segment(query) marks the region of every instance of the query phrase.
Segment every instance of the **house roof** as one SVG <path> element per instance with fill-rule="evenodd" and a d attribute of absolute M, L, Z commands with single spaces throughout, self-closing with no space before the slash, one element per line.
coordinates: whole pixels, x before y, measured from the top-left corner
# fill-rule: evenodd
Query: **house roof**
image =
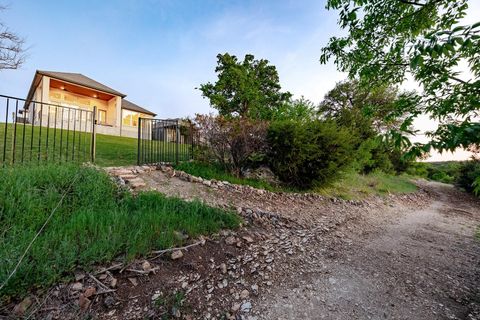
<path fill-rule="evenodd" d="M 122 99 L 122 109 L 125 109 L 142 113 L 147 114 L 154 116 L 156 116 L 156 114 L 135 104 L 125 99 Z"/>
<path fill-rule="evenodd" d="M 129 101 L 125 99 L 126 95 L 111 88 L 86 76 L 82 74 L 78 73 L 74 73 L 51 71 L 37 70 L 28 93 L 27 99 L 27 103 L 32 100 L 34 92 L 40 81 L 42 76 L 47 76 L 56 79 L 64 81 L 89 88 L 122 97 L 122 104 L 120 108 L 143 113 L 151 115 L 156 117 L 156 114 Z"/>
<path fill-rule="evenodd" d="M 72 73 L 51 71 L 47 71 L 37 70 L 36 73 L 42 75 L 69 82 L 75 84 L 87 87 L 93 89 L 101 91 L 115 95 L 125 97 L 126 95 L 111 88 L 84 75 L 79 73 Z"/>

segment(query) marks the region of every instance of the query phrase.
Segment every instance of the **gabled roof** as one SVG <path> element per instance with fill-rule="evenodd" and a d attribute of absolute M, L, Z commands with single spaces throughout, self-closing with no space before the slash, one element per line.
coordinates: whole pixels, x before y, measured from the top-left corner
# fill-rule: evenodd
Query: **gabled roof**
<path fill-rule="evenodd" d="M 42 75 L 61 80 L 86 87 L 97 90 L 123 97 L 127 96 L 126 95 L 111 88 L 90 78 L 79 73 L 71 73 L 63 72 L 47 71 L 37 70 L 36 73 Z"/>
<path fill-rule="evenodd" d="M 120 108 L 143 113 L 151 115 L 156 117 L 156 114 L 129 101 L 124 99 L 126 95 L 111 88 L 90 78 L 79 73 L 73 73 L 50 71 L 37 70 L 31 85 L 26 101 L 26 105 L 28 105 L 28 101 L 31 101 L 34 93 L 41 79 L 41 76 L 46 76 L 78 85 L 118 96 L 122 97 L 122 104 Z"/>
<path fill-rule="evenodd" d="M 122 99 L 122 103 L 121 108 L 142 113 L 147 114 L 154 116 L 156 116 L 156 114 L 133 103 L 125 99 Z"/>

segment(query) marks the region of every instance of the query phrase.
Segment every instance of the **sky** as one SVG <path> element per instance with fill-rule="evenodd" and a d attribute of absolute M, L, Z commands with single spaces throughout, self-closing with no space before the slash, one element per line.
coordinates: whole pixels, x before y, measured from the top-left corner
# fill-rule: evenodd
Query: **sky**
<path fill-rule="evenodd" d="M 268 60 L 277 67 L 283 89 L 292 92 L 295 97 L 304 97 L 318 103 L 337 81 L 345 79 L 346 75 L 338 72 L 333 64 L 321 65 L 319 61 L 321 48 L 326 45 L 330 37 L 343 34 L 337 25 L 337 12 L 325 10 L 325 0 L 230 1 L 212 0 L 112 0 L 96 1 L 90 0 L 76 1 L 0 0 L 0 4 L 7 4 L 9 9 L 0 13 L 0 20 L 12 30 L 24 37 L 29 48 L 26 63 L 18 70 L 0 71 L 0 94 L 25 97 L 36 69 L 43 70 L 81 73 L 126 94 L 129 100 L 158 114 L 159 118 L 183 117 L 212 111 L 208 103 L 195 88 L 203 83 L 215 81 L 216 54 L 228 52 L 241 58 L 248 53 Z M 470 20 L 480 13 L 480 0 L 471 0 Z M 418 123 L 420 129 L 433 125 L 425 118 Z"/>

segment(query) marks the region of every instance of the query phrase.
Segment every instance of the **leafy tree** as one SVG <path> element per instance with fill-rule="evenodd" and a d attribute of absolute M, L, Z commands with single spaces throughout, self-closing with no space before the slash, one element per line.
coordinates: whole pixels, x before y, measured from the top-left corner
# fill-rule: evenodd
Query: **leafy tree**
<path fill-rule="evenodd" d="M 408 116 L 405 105 L 412 107 L 419 101 L 416 94 L 412 92 L 402 92 L 395 86 L 381 86 L 374 88 L 362 87 L 357 80 L 338 82 L 333 90 L 328 92 L 318 108 L 322 117 L 333 120 L 340 126 L 349 128 L 353 134 L 351 142 L 356 151 L 355 156 L 358 169 L 363 172 L 367 173 L 377 169 L 387 172 L 395 171 L 403 172 L 409 163 L 401 160 L 402 150 L 396 150 L 392 142 L 382 138 L 384 134 L 400 128 L 404 119 Z M 403 109 L 404 113 L 398 111 Z"/>
<path fill-rule="evenodd" d="M 334 118 L 341 125 L 352 127 L 368 127 L 369 131 L 380 133 L 385 133 L 389 130 L 400 127 L 401 123 L 408 116 L 408 110 L 415 106 L 418 102 L 418 96 L 413 92 L 400 92 L 398 88 L 394 86 L 379 86 L 375 88 L 370 88 L 361 86 L 358 81 L 354 80 L 338 82 L 335 87 L 326 94 L 319 107 L 319 111 L 322 116 L 329 118 Z"/>
<path fill-rule="evenodd" d="M 282 104 L 282 105 L 273 110 L 271 120 L 280 121 L 284 120 L 288 120 L 305 121 L 312 120 L 318 117 L 318 112 L 317 107 L 314 103 L 303 97 L 299 99 L 291 100 Z"/>
<path fill-rule="evenodd" d="M 279 81 L 279 77 L 275 66 L 269 64 L 269 61 L 264 59 L 256 60 L 253 55 L 247 54 L 243 61 L 238 61 L 236 56 L 226 53 L 217 55 L 217 66 L 215 70 L 217 74 L 218 78 L 216 82 L 203 84 L 199 88 L 202 93 L 203 97 L 208 98 L 212 107 L 218 110 L 220 115 L 228 117 L 234 117 L 239 116 L 243 118 L 247 117 L 253 119 L 270 120 L 275 109 L 282 107 L 284 103 L 288 102 L 291 96 L 290 92 L 281 92 L 281 87 Z"/>
<path fill-rule="evenodd" d="M 339 11 L 339 26 L 349 31 L 346 37 L 332 37 L 326 47 L 322 49 L 321 64 L 333 59 L 340 71 L 347 72 L 351 78 L 359 78 L 362 85 L 376 86 L 402 83 L 410 75 L 422 87 L 421 102 L 411 109 L 411 114 L 405 121 L 410 124 L 413 118 L 425 112 L 440 122 L 439 128 L 431 134 L 431 142 L 416 150 L 427 151 L 431 148 L 454 150 L 458 146 L 467 147 L 471 144 L 480 142 L 480 123 L 474 121 L 480 108 L 480 22 L 470 25 L 462 25 L 461 21 L 468 7 L 466 0 L 328 0 L 326 8 Z M 405 136 L 398 133 L 392 136 L 399 141 L 409 143 Z M 459 65 L 465 65 L 468 70 L 463 73 L 459 71 Z"/>
<path fill-rule="evenodd" d="M 0 71 L 4 69 L 17 69 L 24 63 L 25 59 L 24 39 L 23 39 L 13 32 L 9 30 L 5 24 L 0 21 Z M 0 12 L 6 9 L 6 7 L 0 6 Z"/>

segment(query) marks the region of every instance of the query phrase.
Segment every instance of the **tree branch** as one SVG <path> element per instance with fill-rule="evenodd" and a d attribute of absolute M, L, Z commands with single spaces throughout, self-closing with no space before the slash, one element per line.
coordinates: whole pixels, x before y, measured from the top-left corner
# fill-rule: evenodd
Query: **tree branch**
<path fill-rule="evenodd" d="M 416 6 L 420 6 L 422 7 L 426 5 L 427 4 L 418 3 L 413 1 L 403 0 L 398 0 L 401 2 L 405 4 L 416 5 Z"/>

